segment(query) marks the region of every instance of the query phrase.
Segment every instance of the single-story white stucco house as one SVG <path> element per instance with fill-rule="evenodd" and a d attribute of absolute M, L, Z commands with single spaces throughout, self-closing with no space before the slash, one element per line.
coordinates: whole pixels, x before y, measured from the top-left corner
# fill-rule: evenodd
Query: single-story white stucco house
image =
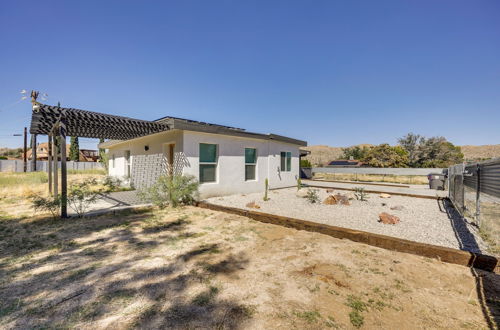
<path fill-rule="evenodd" d="M 265 181 L 267 177 L 270 189 L 295 186 L 299 175 L 299 162 L 300 152 L 299 147 L 308 145 L 305 141 L 298 140 L 273 134 L 252 133 L 243 129 L 166 116 L 156 121 L 168 124 L 169 130 L 129 140 L 118 141 L 114 140 L 104 142 L 99 145 L 100 148 L 108 149 L 109 175 L 130 180 L 131 185 L 139 189 L 150 186 L 164 173 L 187 174 L 195 176 L 200 181 L 200 198 L 243 193 L 263 192 L 265 188 Z"/>

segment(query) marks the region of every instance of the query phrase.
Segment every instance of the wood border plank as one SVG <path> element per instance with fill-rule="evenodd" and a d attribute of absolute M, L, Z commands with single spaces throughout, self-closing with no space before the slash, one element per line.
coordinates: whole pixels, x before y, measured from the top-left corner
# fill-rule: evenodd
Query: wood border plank
<path fill-rule="evenodd" d="M 352 241 L 366 244 L 394 251 L 407 253 L 437 259 L 441 261 L 480 269 L 497 273 L 500 273 L 500 266 L 499 261 L 496 257 L 482 254 L 478 254 L 466 251 L 418 242 L 367 232 L 340 227 L 327 225 L 309 221 L 260 212 L 236 208 L 213 204 L 202 201 L 197 204 L 198 207 L 244 216 L 258 221 L 306 231 L 315 232 L 341 239 L 348 239 Z"/>

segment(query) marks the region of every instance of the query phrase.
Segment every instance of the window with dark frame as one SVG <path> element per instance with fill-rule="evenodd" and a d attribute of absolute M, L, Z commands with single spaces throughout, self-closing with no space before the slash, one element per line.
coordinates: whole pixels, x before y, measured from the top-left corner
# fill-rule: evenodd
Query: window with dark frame
<path fill-rule="evenodd" d="M 254 180 L 256 179 L 256 170 L 257 152 L 255 148 L 245 148 L 245 181 Z"/>
<path fill-rule="evenodd" d="M 216 175 L 217 169 L 218 149 L 216 144 L 211 144 L 199 143 L 199 177 L 200 183 L 216 182 L 217 179 Z"/>
<path fill-rule="evenodd" d="M 291 171 L 291 152 L 281 152 L 280 155 L 281 156 L 280 161 L 280 168 L 282 172 L 286 172 Z"/>

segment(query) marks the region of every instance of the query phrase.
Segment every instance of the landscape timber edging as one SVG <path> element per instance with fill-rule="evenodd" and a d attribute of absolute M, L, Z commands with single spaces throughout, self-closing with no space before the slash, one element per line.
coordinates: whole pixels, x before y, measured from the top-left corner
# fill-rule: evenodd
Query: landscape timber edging
<path fill-rule="evenodd" d="M 429 195 L 425 195 L 406 193 L 394 192 L 371 190 L 364 189 L 364 192 L 369 193 L 381 194 L 381 193 L 393 195 L 398 196 L 411 197 L 418 198 L 429 199 L 440 200 L 445 199 L 448 197 L 444 197 Z M 340 190 L 355 191 L 355 189 L 353 188 L 348 188 L 330 187 L 314 185 L 304 184 L 305 189 L 306 188 L 314 188 L 325 189 Z"/>
<path fill-rule="evenodd" d="M 445 247 L 412 241 L 378 234 L 341 227 L 327 225 L 309 221 L 260 212 L 218 205 L 201 201 L 196 205 L 199 207 L 244 216 L 260 222 L 268 223 L 311 232 L 315 232 L 341 239 L 348 239 L 352 241 L 366 244 L 394 251 L 412 254 L 440 260 L 440 261 L 470 267 L 472 267 L 496 273 L 500 273 L 500 265 L 497 257 L 481 254 Z"/>

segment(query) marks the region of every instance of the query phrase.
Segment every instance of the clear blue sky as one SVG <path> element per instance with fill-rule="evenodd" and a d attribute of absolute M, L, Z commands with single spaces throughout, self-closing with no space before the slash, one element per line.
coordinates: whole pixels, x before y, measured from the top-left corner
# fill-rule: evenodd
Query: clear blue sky
<path fill-rule="evenodd" d="M 11 105 L 20 99 L 20 89 L 34 89 L 50 94 L 47 103 L 73 107 L 145 119 L 154 119 L 169 115 L 236 126 L 264 133 L 271 132 L 306 140 L 311 144 L 346 146 L 361 143 L 396 143 L 397 138 L 410 131 L 429 136 L 443 135 L 456 144 L 500 144 L 500 2 L 496 0 L 358 1 L 122 1 L 1 1 L 0 9 L 0 146 L 21 146 L 22 139 L 5 136 L 21 131 L 29 123 L 30 103 L 25 101 Z"/>

